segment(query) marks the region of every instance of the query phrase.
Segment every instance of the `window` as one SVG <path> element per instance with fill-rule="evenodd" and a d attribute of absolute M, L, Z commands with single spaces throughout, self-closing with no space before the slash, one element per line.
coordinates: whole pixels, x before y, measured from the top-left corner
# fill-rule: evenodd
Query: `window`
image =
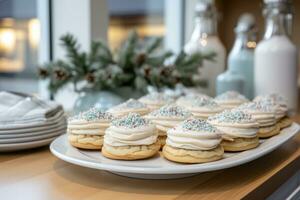
<path fill-rule="evenodd" d="M 0 0 L 0 90 L 6 90 L 30 93 L 38 93 L 39 87 L 38 77 L 36 73 L 38 64 L 49 60 L 50 53 L 49 14 L 49 0 Z"/>
<path fill-rule="evenodd" d="M 59 37 L 68 32 L 74 34 L 78 39 L 81 44 L 82 49 L 88 50 L 90 41 L 94 39 L 106 39 L 106 32 L 107 34 L 108 43 L 112 49 L 116 49 L 124 40 L 130 30 L 135 29 L 142 38 L 146 39 L 154 37 L 163 37 L 166 47 L 175 51 L 182 47 L 183 24 L 182 17 L 184 9 L 184 0 L 120 0 L 90 1 L 80 0 L 76 1 L 70 0 L 0 0 L 0 90 L 10 90 L 29 93 L 38 93 L 44 97 L 49 97 L 44 82 L 38 80 L 36 74 L 36 68 L 38 64 L 42 64 L 52 59 L 64 58 L 64 51 L 60 46 Z"/>
<path fill-rule="evenodd" d="M 39 42 L 40 42 L 40 23 L 37 17 L 37 13 L 36 9 L 37 5 L 37 0 L 28 0 L 24 1 L 20 0 L 2 0 L 0 3 L 0 73 L 2 74 L 18 76 L 29 78 L 33 78 L 35 74 L 35 70 L 37 63 L 38 58 L 37 58 Z"/>
<path fill-rule="evenodd" d="M 127 35 L 130 30 L 135 29 L 141 37 L 145 39 L 153 37 L 163 37 L 165 33 L 164 10 L 164 0 L 107 0 L 108 5 L 109 15 L 108 41 L 111 48 L 115 49 L 126 39 Z"/>

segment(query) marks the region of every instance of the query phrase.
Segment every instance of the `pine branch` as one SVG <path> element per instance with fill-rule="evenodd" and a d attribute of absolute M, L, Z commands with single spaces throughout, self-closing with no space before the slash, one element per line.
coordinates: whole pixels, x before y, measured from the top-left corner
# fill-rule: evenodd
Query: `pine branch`
<path fill-rule="evenodd" d="M 70 34 L 65 34 L 67 35 L 63 35 L 60 39 L 61 41 L 61 45 L 65 48 L 67 53 L 67 57 L 70 59 L 70 63 L 72 63 L 72 67 L 77 71 L 77 76 L 79 77 L 83 74 L 85 74 L 88 70 L 88 64 L 86 58 L 86 53 L 81 53 L 79 49 L 80 49 L 80 45 L 79 45 L 77 40 L 74 36 Z"/>
<path fill-rule="evenodd" d="M 215 62 L 216 60 L 215 59 L 217 55 L 216 52 L 208 52 L 206 53 L 202 53 L 203 60 L 205 60 Z"/>
<path fill-rule="evenodd" d="M 65 35 L 64 35 L 60 38 L 61 42 L 61 44 L 66 50 L 68 56 L 71 57 L 77 57 L 79 55 L 79 51 L 80 45 L 78 43 L 76 38 L 72 35 L 68 33 Z"/>
<path fill-rule="evenodd" d="M 149 84 L 157 88 L 166 87 L 174 87 L 177 83 L 181 83 L 187 86 L 192 86 L 202 84 L 201 80 L 197 80 L 194 75 L 198 73 L 198 69 L 202 64 L 204 60 L 214 61 L 216 54 L 211 52 L 206 54 L 198 53 L 188 55 L 182 51 L 172 59 L 170 59 L 174 54 L 170 51 L 164 51 L 160 49 L 162 38 L 153 39 L 149 42 L 140 43 L 138 36 L 136 32 L 131 32 L 127 39 L 118 51 L 117 57 L 115 57 L 110 49 L 102 42 L 95 41 L 91 43 L 91 47 L 89 52 L 80 52 L 80 46 L 75 37 L 70 34 L 67 34 L 61 37 L 61 44 L 66 50 L 67 59 L 48 63 L 38 68 L 40 78 L 48 80 L 49 84 L 49 90 L 55 93 L 66 85 L 70 83 L 74 85 L 75 91 L 80 82 L 79 91 L 87 90 L 91 91 L 107 89 L 113 89 L 124 86 L 128 86 L 143 91 Z"/>
<path fill-rule="evenodd" d="M 184 60 L 186 55 L 184 51 L 181 51 L 177 56 L 174 62 L 174 65 L 181 65 L 183 61 Z"/>
<path fill-rule="evenodd" d="M 171 51 L 167 51 L 162 53 L 161 53 L 157 55 L 150 55 L 146 58 L 145 63 L 153 66 L 154 67 L 155 67 L 163 65 L 166 60 L 166 59 L 170 58 L 173 54 Z"/>
<path fill-rule="evenodd" d="M 62 88 L 68 83 L 72 80 L 72 76 L 71 71 L 72 71 L 69 65 L 65 62 L 61 60 L 58 60 L 58 61 L 51 63 L 48 64 L 49 79 L 49 83 L 48 88 L 49 89 L 51 93 L 55 94 L 58 90 Z"/>
<path fill-rule="evenodd" d="M 163 40 L 160 36 L 160 38 L 154 38 L 150 41 L 148 46 L 147 46 L 145 51 L 147 54 L 151 54 L 152 53 L 158 48 L 161 46 Z"/>
<path fill-rule="evenodd" d="M 130 71 L 133 71 L 132 68 L 134 64 L 133 65 L 133 61 L 135 54 L 135 50 L 138 40 L 138 36 L 136 32 L 135 31 L 131 31 L 133 32 L 130 32 L 128 38 L 123 45 L 120 50 L 119 55 L 118 65 L 122 67 L 124 69 L 130 69 Z"/>
<path fill-rule="evenodd" d="M 101 66 L 111 64 L 115 63 L 114 62 L 112 53 L 109 49 L 103 42 L 99 41 L 93 41 L 91 44 L 90 57 L 89 59 L 91 64 L 93 64 L 99 62 L 101 63 Z"/>

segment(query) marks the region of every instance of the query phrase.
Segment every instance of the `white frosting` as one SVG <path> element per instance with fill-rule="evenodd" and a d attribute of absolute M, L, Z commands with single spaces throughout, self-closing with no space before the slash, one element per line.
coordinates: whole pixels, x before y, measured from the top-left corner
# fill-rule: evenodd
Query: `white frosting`
<path fill-rule="evenodd" d="M 249 112 L 258 123 L 259 123 L 260 127 L 270 126 L 275 124 L 276 122 L 275 113 L 265 113 L 253 112 L 249 111 Z"/>
<path fill-rule="evenodd" d="M 205 95 L 189 95 L 178 99 L 177 104 L 185 108 L 190 111 L 193 115 L 195 117 L 199 119 L 207 119 L 208 117 L 220 112 L 224 109 L 218 105 L 212 98 Z"/>
<path fill-rule="evenodd" d="M 167 104 L 173 103 L 175 99 L 163 93 L 159 93 L 155 92 L 156 93 L 151 93 L 144 96 L 139 99 L 139 101 L 147 105 L 147 106 L 150 110 L 154 110 L 159 108 Z"/>
<path fill-rule="evenodd" d="M 68 123 L 68 127 L 67 131 L 69 134 L 84 135 L 103 136 L 110 123 L 112 119 L 112 115 L 97 108 L 93 107 L 88 110 L 84 112 L 82 112 L 77 115 L 70 118 L 69 117 Z"/>
<path fill-rule="evenodd" d="M 127 115 L 131 113 L 136 113 L 141 115 L 145 115 L 145 114 L 149 113 L 149 110 L 146 105 L 141 102 L 138 101 L 134 99 L 129 99 L 129 100 L 110 109 L 107 111 L 110 113 L 115 117 L 122 117 Z"/>
<path fill-rule="evenodd" d="M 96 135 L 103 136 L 105 132 L 105 131 L 109 126 L 110 123 L 109 120 L 101 120 L 93 121 L 79 120 L 80 119 L 76 120 L 69 121 L 68 126 L 68 133 L 80 135 Z"/>
<path fill-rule="evenodd" d="M 166 131 L 188 118 L 191 117 L 191 113 L 181 107 L 174 105 L 166 105 L 164 106 L 158 110 L 154 111 L 151 113 L 145 116 L 145 118 L 149 119 L 152 123 L 156 125 L 156 127 L 159 131 L 160 136 L 166 135 Z"/>
<path fill-rule="evenodd" d="M 79 135 L 96 135 L 103 136 L 105 133 L 105 129 L 68 129 L 68 133 Z"/>
<path fill-rule="evenodd" d="M 251 138 L 256 137 L 258 131 L 258 127 L 250 128 L 240 128 L 236 127 L 222 126 L 216 126 L 218 130 L 224 134 L 225 134 L 231 138 Z"/>
<path fill-rule="evenodd" d="M 168 136 L 166 141 L 166 145 L 167 144 L 173 147 L 178 148 L 193 150 L 210 150 L 215 148 L 220 144 L 221 140 L 220 134 L 218 133 L 211 132 L 205 131 L 194 131 L 182 129 L 180 125 L 168 131 Z"/>
<path fill-rule="evenodd" d="M 265 100 L 272 101 L 272 102 L 277 104 L 282 107 L 287 109 L 287 100 L 281 95 L 274 93 L 273 94 L 269 94 L 264 96 L 257 96 L 254 100 L 255 102 Z"/>
<path fill-rule="evenodd" d="M 189 104 L 192 103 L 190 102 L 198 98 L 212 99 L 212 98 L 206 95 L 202 94 L 190 93 L 192 94 L 189 94 L 185 96 L 183 96 L 177 99 L 176 104 L 180 106 L 185 107 Z"/>
<path fill-rule="evenodd" d="M 187 105 L 186 108 L 188 110 L 192 113 L 194 117 L 201 119 L 207 119 L 208 117 L 223 111 L 223 110 L 224 109 L 219 106 L 207 107 L 205 106 L 199 107 L 191 105 Z"/>
<path fill-rule="evenodd" d="M 71 129 L 86 129 L 103 128 L 108 127 L 110 123 L 110 120 L 98 120 L 94 121 L 78 120 L 72 120 L 74 121 L 69 121 L 68 126 Z"/>
<path fill-rule="evenodd" d="M 276 108 L 276 114 L 275 112 L 276 116 L 277 121 L 278 120 L 286 116 L 287 114 L 287 109 L 285 109 L 281 107 L 280 106 L 277 110 Z"/>
<path fill-rule="evenodd" d="M 254 99 L 254 102 L 258 102 L 264 104 L 265 104 L 272 107 L 275 111 L 275 117 L 277 121 L 286 116 L 288 109 L 286 104 L 284 104 L 284 101 L 275 101 L 277 100 L 268 96 L 259 96 Z"/>
<path fill-rule="evenodd" d="M 231 109 L 235 108 L 244 103 L 246 102 L 244 102 L 233 100 L 228 101 L 230 100 L 227 101 L 224 101 L 220 102 L 222 101 L 217 101 L 217 103 L 218 103 L 225 109 Z"/>
<path fill-rule="evenodd" d="M 104 139 L 104 143 L 115 147 L 123 146 L 136 145 L 149 145 L 154 144 L 157 140 L 157 133 L 154 125 L 150 124 L 144 126 L 135 128 L 130 128 L 122 127 L 110 126 L 107 130 L 106 128 Z"/>
<path fill-rule="evenodd" d="M 246 112 L 239 110 L 226 110 L 220 114 L 218 114 L 215 116 L 209 118 L 208 122 L 213 125 L 222 133 L 222 137 L 225 139 L 244 138 L 252 138 L 257 136 L 257 133 L 259 129 L 259 125 L 256 121 L 251 115 L 246 113 Z"/>
<path fill-rule="evenodd" d="M 273 106 L 267 105 L 262 102 L 251 102 L 253 103 L 248 103 L 243 105 L 240 107 L 239 108 L 252 115 L 253 118 L 259 123 L 260 127 L 270 126 L 275 124 L 277 120 L 276 115 L 276 111 Z"/>
<path fill-rule="evenodd" d="M 156 127 L 159 131 L 159 135 L 162 136 L 167 135 L 167 133 L 166 133 L 169 129 L 174 127 L 184 120 L 185 119 L 179 118 L 174 118 L 176 117 L 170 118 L 162 118 L 164 117 L 154 119 L 152 118 L 146 117 L 147 118 L 151 120 L 153 124 L 155 124 Z"/>
<path fill-rule="evenodd" d="M 117 109 L 111 109 L 107 111 L 109 112 L 115 117 L 122 117 L 127 115 L 131 113 L 136 113 L 142 115 L 142 116 L 148 113 L 149 111 L 149 109 L 147 108 L 141 108 L 137 109 L 139 108 L 134 109 L 130 108 L 126 109 L 125 108 L 121 110 Z"/>
<path fill-rule="evenodd" d="M 231 109 L 236 107 L 244 103 L 245 103 L 250 101 L 244 96 L 235 91 L 229 91 L 227 92 L 226 92 L 217 96 L 215 99 L 216 102 L 220 104 L 223 108 L 227 109 Z"/>

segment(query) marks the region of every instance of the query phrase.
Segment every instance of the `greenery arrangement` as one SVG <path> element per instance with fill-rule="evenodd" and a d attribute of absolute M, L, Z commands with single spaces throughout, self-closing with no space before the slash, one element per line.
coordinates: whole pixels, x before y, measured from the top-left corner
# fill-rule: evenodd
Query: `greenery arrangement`
<path fill-rule="evenodd" d="M 74 36 L 70 34 L 63 35 L 61 38 L 61 45 L 65 48 L 67 55 L 66 60 L 58 60 L 51 62 L 39 67 L 39 78 L 48 80 L 48 88 L 53 95 L 60 89 L 66 85 L 72 83 L 76 92 L 89 91 L 110 90 L 124 86 L 128 86 L 137 90 L 145 91 L 148 85 L 153 86 L 159 89 L 163 87 L 168 87 L 173 88 L 177 83 L 181 83 L 186 86 L 206 85 L 206 83 L 200 80 L 194 75 L 198 73 L 198 68 L 204 60 L 213 60 L 215 53 L 209 53 L 205 54 L 197 53 L 190 55 L 186 55 L 183 51 L 176 55 L 170 51 L 166 51 L 161 48 L 162 38 L 156 38 L 149 41 L 141 40 L 138 36 L 136 32 L 131 32 L 128 38 L 115 54 L 101 41 L 92 41 L 90 52 L 84 52 L 80 50 L 80 46 Z"/>

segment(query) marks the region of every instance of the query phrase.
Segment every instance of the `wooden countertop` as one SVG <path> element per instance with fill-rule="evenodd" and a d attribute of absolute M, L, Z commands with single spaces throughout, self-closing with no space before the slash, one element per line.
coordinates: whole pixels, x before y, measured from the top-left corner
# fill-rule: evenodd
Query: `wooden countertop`
<path fill-rule="evenodd" d="M 224 170 L 202 174 L 192 177 L 182 179 L 170 180 L 143 180 L 127 178 L 111 174 L 108 172 L 89 169 L 73 165 L 60 160 L 53 156 L 47 147 L 15 153 L 6 153 L 0 154 L 0 199 L 45 200 L 97 200 L 114 199 L 130 200 L 135 199 L 164 200 L 175 199 L 179 200 L 200 199 L 263 199 L 273 192 L 300 168 L 300 135 L 298 135 L 273 152 L 259 159 L 240 166 Z M 296 116 L 296 121 L 300 122 L 300 116 Z"/>

